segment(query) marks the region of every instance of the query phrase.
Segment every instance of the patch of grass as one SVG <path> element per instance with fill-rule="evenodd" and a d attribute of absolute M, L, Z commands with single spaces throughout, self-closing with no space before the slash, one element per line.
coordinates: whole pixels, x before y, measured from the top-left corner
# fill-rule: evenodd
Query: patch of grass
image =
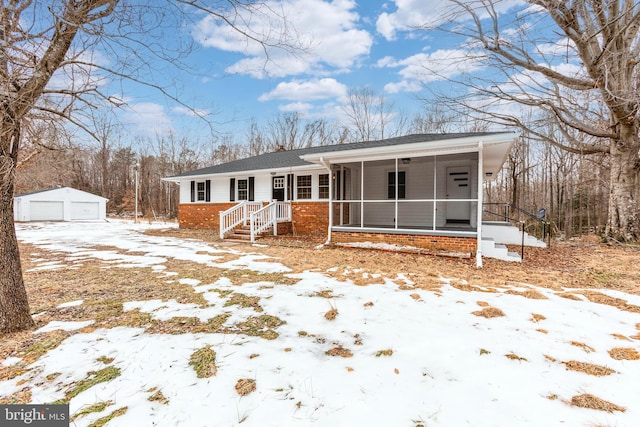
<path fill-rule="evenodd" d="M 97 420 L 93 423 L 88 426 L 89 427 L 102 427 L 109 422 L 115 418 L 119 416 L 123 415 L 127 412 L 128 408 L 127 406 L 120 408 L 112 412 L 107 416 L 99 419 Z"/>
<path fill-rule="evenodd" d="M 631 339 L 626 336 L 621 334 L 613 333 L 614 334 L 610 334 L 615 338 L 621 340 L 628 341 L 632 341 Z"/>
<path fill-rule="evenodd" d="M 240 379 L 236 382 L 235 389 L 237 393 L 241 396 L 245 396 L 256 390 L 256 384 L 255 380 L 251 379 L 243 378 L 245 379 Z"/>
<path fill-rule="evenodd" d="M 274 329 L 286 323 L 277 317 L 276 316 L 266 315 L 254 316 L 250 317 L 244 322 L 239 323 L 234 326 L 238 329 L 231 329 L 227 332 L 234 333 L 243 333 L 252 336 L 256 336 L 270 340 L 276 339 L 279 335 Z"/>
<path fill-rule="evenodd" d="M 97 361 L 102 363 L 106 365 L 110 364 L 113 362 L 114 358 L 106 357 L 107 356 L 102 356 L 96 359 Z"/>
<path fill-rule="evenodd" d="M 504 356 L 511 360 L 523 361 L 527 362 L 528 361 L 526 358 L 522 357 L 519 356 L 514 353 L 509 353 Z"/>
<path fill-rule="evenodd" d="M 227 301 L 224 305 L 225 307 L 233 305 L 237 305 L 244 308 L 253 308 L 254 311 L 259 312 L 263 312 L 263 308 L 259 305 L 260 297 L 254 296 L 251 297 L 241 293 L 234 292 Z"/>
<path fill-rule="evenodd" d="M 506 294 L 516 295 L 531 299 L 548 299 L 547 297 L 540 292 L 536 290 L 517 291 L 515 290 L 509 290 L 505 291 L 505 293 Z"/>
<path fill-rule="evenodd" d="M 529 320 L 536 323 L 542 320 L 545 320 L 546 318 L 544 315 L 535 313 L 532 313 L 532 316 Z"/>
<path fill-rule="evenodd" d="M 498 308 L 492 307 L 486 307 L 481 310 L 475 311 L 471 313 L 479 317 L 492 318 L 505 316 L 504 312 Z"/>
<path fill-rule="evenodd" d="M 56 330 L 45 334 L 36 334 L 37 340 L 27 348 L 24 352 L 19 355 L 26 364 L 31 364 L 40 358 L 44 354 L 60 345 L 71 333 L 68 332 Z"/>
<path fill-rule="evenodd" d="M 387 356 L 392 356 L 393 354 L 393 350 L 391 349 L 384 349 L 386 350 L 381 350 L 377 351 L 375 355 L 376 357 Z"/>
<path fill-rule="evenodd" d="M 335 320 L 339 312 L 338 311 L 335 307 L 332 307 L 331 309 L 324 314 L 325 319 L 331 321 Z"/>
<path fill-rule="evenodd" d="M 52 381 L 56 379 L 57 377 L 61 375 L 60 371 L 55 373 L 52 373 L 47 375 L 46 377 L 47 381 L 51 382 Z"/>
<path fill-rule="evenodd" d="M 612 297 L 598 292 L 592 291 L 580 291 L 589 301 L 601 304 L 609 305 L 618 308 L 622 310 L 636 313 L 640 313 L 640 306 L 629 304 L 626 300 L 619 298 Z"/>
<path fill-rule="evenodd" d="M 480 355 L 487 355 L 491 353 L 490 351 L 483 348 L 481 348 L 479 352 Z"/>
<path fill-rule="evenodd" d="M 186 333 L 213 333 L 222 331 L 222 327 L 230 315 L 231 314 L 226 313 L 214 317 L 205 322 L 201 322 L 197 317 L 175 317 L 165 321 L 163 321 L 152 319 L 146 331 L 147 333 L 169 334 L 176 335 Z"/>
<path fill-rule="evenodd" d="M 208 378 L 217 375 L 216 356 L 215 351 L 209 345 L 198 350 L 191 355 L 189 365 L 192 366 L 195 371 L 198 378 Z"/>
<path fill-rule="evenodd" d="M 26 387 L 17 392 L 10 395 L 6 396 L 0 398 L 0 404 L 4 405 L 11 404 L 9 405 L 18 404 L 27 404 L 31 403 L 32 395 L 31 389 L 28 387 Z"/>
<path fill-rule="evenodd" d="M 572 293 L 566 292 L 562 292 L 558 293 L 557 291 L 556 295 L 566 299 L 568 299 L 576 301 L 582 301 L 582 298 L 579 297 Z"/>
<path fill-rule="evenodd" d="M 156 392 L 147 398 L 148 401 L 157 402 L 165 405 L 169 404 L 169 399 L 165 396 L 164 395 L 161 390 L 157 390 L 156 388 L 152 388 L 149 392 Z"/>
<path fill-rule="evenodd" d="M 572 341 L 569 343 L 573 346 L 579 347 L 587 353 L 595 352 L 595 349 L 592 347 L 584 343 L 576 341 Z"/>
<path fill-rule="evenodd" d="M 627 348 L 617 347 L 612 349 L 608 352 L 611 358 L 618 360 L 640 360 L 640 353 L 636 349 L 632 348 Z"/>
<path fill-rule="evenodd" d="M 345 348 L 341 346 L 337 346 L 325 352 L 326 355 L 334 357 L 338 357 L 349 358 L 353 356 L 352 352 L 348 349 Z"/>
<path fill-rule="evenodd" d="M 71 421 L 83 416 L 93 413 L 101 412 L 109 406 L 113 405 L 113 401 L 110 400 L 105 402 L 99 402 L 91 405 L 83 406 L 78 412 L 74 413 L 71 417 Z"/>
<path fill-rule="evenodd" d="M 488 302 L 484 301 L 477 301 L 476 304 L 480 307 L 488 307 L 491 305 Z"/>
<path fill-rule="evenodd" d="M 65 393 L 65 398 L 55 403 L 69 403 L 74 397 L 96 385 L 104 382 L 108 382 L 119 376 L 121 372 L 119 368 L 110 366 L 98 371 L 90 371 L 87 378 L 75 383 L 71 389 Z"/>
<path fill-rule="evenodd" d="M 572 397 L 571 401 L 571 405 L 583 408 L 593 409 L 607 412 L 612 413 L 616 411 L 625 412 L 626 408 L 620 406 L 602 399 L 590 394 L 580 394 Z"/>
<path fill-rule="evenodd" d="M 312 296 L 317 297 L 326 298 L 328 299 L 333 298 L 333 290 L 328 289 L 326 290 L 318 291 L 313 294 Z"/>
<path fill-rule="evenodd" d="M 615 370 L 599 365 L 571 360 L 567 362 L 562 362 L 565 366 L 567 370 L 579 372 L 594 376 L 605 376 L 610 375 L 616 372 Z"/>

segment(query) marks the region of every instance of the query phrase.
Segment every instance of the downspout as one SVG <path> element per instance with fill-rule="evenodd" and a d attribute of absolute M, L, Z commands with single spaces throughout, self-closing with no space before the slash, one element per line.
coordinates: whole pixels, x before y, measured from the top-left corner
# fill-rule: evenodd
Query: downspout
<path fill-rule="evenodd" d="M 333 210 L 332 206 L 333 198 L 333 179 L 332 172 L 330 164 L 325 161 L 323 157 L 320 157 L 320 163 L 328 170 L 329 174 L 329 203 L 328 207 L 329 211 L 329 221 L 327 235 L 327 239 L 325 245 L 331 243 L 331 235 L 333 220 Z"/>
<path fill-rule="evenodd" d="M 477 219 L 476 223 L 477 231 L 477 240 L 476 263 L 477 268 L 482 268 L 482 227 L 483 205 L 483 180 L 484 176 L 483 165 L 483 141 L 478 141 L 478 161 L 477 206 Z"/>

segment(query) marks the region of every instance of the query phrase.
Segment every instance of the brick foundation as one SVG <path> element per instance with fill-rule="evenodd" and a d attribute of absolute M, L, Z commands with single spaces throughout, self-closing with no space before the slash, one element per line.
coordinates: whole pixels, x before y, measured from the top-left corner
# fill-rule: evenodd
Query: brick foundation
<path fill-rule="evenodd" d="M 326 236 L 328 231 L 329 221 L 329 215 L 328 202 L 292 202 L 292 218 L 293 234 L 297 236 Z"/>
<path fill-rule="evenodd" d="M 219 213 L 228 209 L 235 205 L 237 203 L 199 203 L 197 204 L 180 204 L 178 207 L 178 220 L 180 228 L 205 229 L 219 229 Z"/>
<path fill-rule="evenodd" d="M 332 243 L 343 244 L 361 243 L 384 244 L 390 244 L 402 246 L 408 246 L 425 250 L 428 252 L 456 252 L 474 254 L 477 249 L 477 241 L 475 237 L 434 236 L 430 235 L 398 234 L 394 234 L 363 232 L 353 232 L 333 231 L 331 239 Z"/>
<path fill-rule="evenodd" d="M 384 244 L 393 244 L 401 246 L 408 246 L 425 250 L 425 252 L 454 252 L 474 254 L 477 249 L 477 241 L 475 237 L 464 237 L 381 233 L 332 231 L 332 243 L 340 244 L 361 243 Z M 311 236 L 315 237 L 327 235 L 329 220 L 328 202 L 292 202 L 292 222 L 278 224 L 278 235 Z M 199 204 L 179 204 L 179 224 L 181 228 L 194 228 L 219 229 L 219 212 L 229 209 L 237 203 L 203 203 Z M 349 213 L 347 209 L 343 215 L 348 218 Z M 339 215 L 339 209 L 334 211 L 334 215 Z"/>

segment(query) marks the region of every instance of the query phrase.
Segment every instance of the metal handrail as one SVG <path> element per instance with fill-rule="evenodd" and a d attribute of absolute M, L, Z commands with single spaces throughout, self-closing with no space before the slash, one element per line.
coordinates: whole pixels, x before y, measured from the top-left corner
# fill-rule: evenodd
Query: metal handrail
<path fill-rule="evenodd" d="M 525 238 L 525 222 L 521 220 L 516 219 L 503 214 L 501 214 L 483 209 L 483 212 L 500 217 L 504 219 L 509 222 L 516 222 L 520 224 L 521 238 L 521 260 L 524 260 L 524 250 L 525 244 L 524 246 Z"/>
<path fill-rule="evenodd" d="M 545 216 L 541 217 L 537 214 L 533 214 L 511 203 L 507 202 L 489 202 L 482 204 L 488 206 L 493 205 L 500 206 L 514 210 L 519 212 L 524 215 L 530 219 L 540 223 L 542 227 L 541 238 L 542 241 L 548 240 L 547 245 L 550 248 L 551 228 L 551 223 L 545 220 L 546 213 L 543 209 L 544 215 Z M 502 217 L 510 221 L 523 222 L 519 219 L 514 219 L 505 214 L 499 214 L 483 209 L 483 211 L 488 213 Z"/>

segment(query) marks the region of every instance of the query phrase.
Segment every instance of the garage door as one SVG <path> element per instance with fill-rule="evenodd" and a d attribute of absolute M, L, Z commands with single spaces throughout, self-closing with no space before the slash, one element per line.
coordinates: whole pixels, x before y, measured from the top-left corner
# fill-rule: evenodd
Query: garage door
<path fill-rule="evenodd" d="M 100 218 L 99 211 L 99 203 L 95 202 L 71 202 L 71 220 L 97 220 Z"/>
<path fill-rule="evenodd" d="M 30 201 L 30 221 L 60 221 L 64 220 L 64 205 L 62 201 Z"/>

